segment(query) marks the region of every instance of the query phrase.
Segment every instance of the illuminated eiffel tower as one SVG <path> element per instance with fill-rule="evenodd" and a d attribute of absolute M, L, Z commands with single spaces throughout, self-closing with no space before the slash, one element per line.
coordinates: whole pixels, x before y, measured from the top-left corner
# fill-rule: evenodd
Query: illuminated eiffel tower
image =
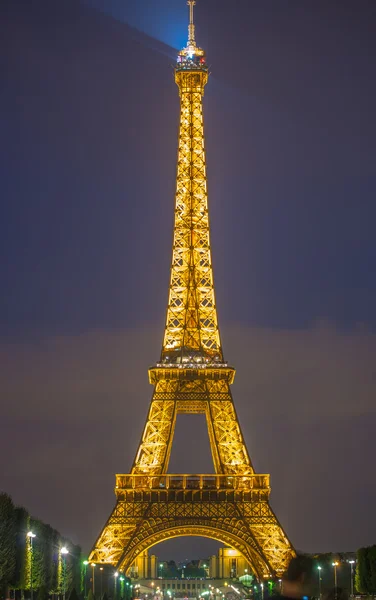
<path fill-rule="evenodd" d="M 287 537 L 269 505 L 269 475 L 255 474 L 244 440 L 229 387 L 234 380 L 235 370 L 224 361 L 218 325 L 213 278 L 209 225 L 202 103 L 208 72 L 204 51 L 196 45 L 193 15 L 195 0 L 189 0 L 190 18 L 187 46 L 178 54 L 175 75 L 181 103 L 173 252 L 166 324 L 160 361 L 149 370 L 149 378 L 154 390 L 145 426 L 130 474 L 116 476 L 116 505 L 93 547 L 89 560 L 96 563 L 110 564 L 127 573 L 139 554 L 159 542 L 178 536 L 203 536 L 215 539 L 241 552 L 258 578 L 281 575 L 294 552 Z M 215 470 L 215 474 L 167 474 L 177 413 L 205 414 Z"/>

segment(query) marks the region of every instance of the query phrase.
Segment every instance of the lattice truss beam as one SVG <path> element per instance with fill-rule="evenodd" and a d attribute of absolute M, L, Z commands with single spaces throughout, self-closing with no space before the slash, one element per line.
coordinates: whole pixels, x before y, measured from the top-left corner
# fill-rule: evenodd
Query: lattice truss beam
<path fill-rule="evenodd" d="M 222 355 L 215 300 L 210 242 L 204 138 L 202 103 L 202 97 L 207 77 L 207 72 L 187 73 L 177 74 L 177 82 L 180 88 L 181 104 L 175 215 L 173 250 L 168 308 L 163 346 L 163 354 L 186 349 L 200 352 L 205 355 L 222 359 Z"/>
<path fill-rule="evenodd" d="M 253 469 L 242 434 L 236 413 L 228 383 L 222 380 L 216 381 L 207 380 L 199 381 L 175 381 L 161 380 L 156 386 L 139 448 L 132 469 L 132 473 L 159 474 L 163 472 L 168 472 L 168 466 L 171 450 L 177 413 L 203 413 L 206 417 L 214 465 L 217 473 L 248 474 L 253 473 Z"/>
<path fill-rule="evenodd" d="M 125 572 L 130 568 L 139 553 L 164 540 L 181 535 L 200 535 L 214 539 L 238 549 L 250 564 L 256 576 L 260 578 L 281 575 L 286 568 L 292 553 L 290 544 L 270 507 L 266 498 L 262 494 L 250 501 L 242 500 L 231 502 L 205 501 L 191 496 L 185 500 L 182 494 L 180 501 L 165 501 L 162 493 L 153 502 L 148 494 L 134 493 L 132 500 L 119 500 L 89 559 L 99 563 L 110 563 Z"/>

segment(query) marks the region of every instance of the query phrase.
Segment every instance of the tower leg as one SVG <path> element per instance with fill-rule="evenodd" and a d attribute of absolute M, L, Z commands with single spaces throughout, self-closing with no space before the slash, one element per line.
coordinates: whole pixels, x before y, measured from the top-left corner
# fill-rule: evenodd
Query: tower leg
<path fill-rule="evenodd" d="M 132 468 L 132 473 L 157 474 L 167 471 L 168 464 L 171 451 L 172 443 L 176 420 L 176 403 L 171 397 L 171 391 L 166 391 L 166 387 L 165 382 L 160 382 L 156 385 L 140 444 Z"/>

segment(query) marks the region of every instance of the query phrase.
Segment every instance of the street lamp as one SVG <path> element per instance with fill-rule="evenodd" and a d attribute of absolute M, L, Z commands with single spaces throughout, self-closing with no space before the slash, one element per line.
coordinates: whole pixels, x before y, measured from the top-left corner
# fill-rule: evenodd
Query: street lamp
<path fill-rule="evenodd" d="M 65 600 L 66 592 L 66 556 L 69 552 L 67 548 L 65 546 L 61 548 L 60 552 L 62 556 L 63 560 L 63 600 Z"/>
<path fill-rule="evenodd" d="M 124 596 L 124 582 L 125 578 L 122 576 L 119 577 L 120 583 L 120 595 L 122 599 Z"/>
<path fill-rule="evenodd" d="M 116 600 L 117 590 L 117 579 L 119 575 L 120 574 L 116 571 L 114 574 L 114 596 L 115 600 Z"/>
<path fill-rule="evenodd" d="M 321 571 L 322 567 L 320 565 L 317 567 L 318 571 L 318 575 L 319 593 L 319 600 L 321 600 L 322 595 L 321 586 L 321 580 L 322 582 L 321 575 Z"/>
<path fill-rule="evenodd" d="M 28 539 L 29 537 L 30 543 L 30 584 L 31 600 L 33 600 L 33 539 L 37 536 L 31 531 L 30 530 L 27 534 Z"/>
<path fill-rule="evenodd" d="M 334 573 L 335 591 L 335 600 L 337 600 L 338 591 L 337 590 L 337 567 L 339 563 L 336 561 L 337 562 L 333 562 L 332 565 L 334 568 Z"/>
<path fill-rule="evenodd" d="M 160 563 L 159 568 L 160 566 L 161 579 L 163 576 L 163 563 Z"/>
<path fill-rule="evenodd" d="M 93 596 L 95 593 L 95 569 L 96 565 L 95 563 L 91 563 L 92 571 L 92 588 Z"/>
<path fill-rule="evenodd" d="M 260 584 L 261 588 L 261 594 L 262 600 L 264 600 L 264 584 L 262 583 Z"/>
<path fill-rule="evenodd" d="M 103 594 L 103 567 L 100 567 L 100 588 L 101 598 Z"/>
<path fill-rule="evenodd" d="M 353 575 L 353 566 L 355 562 L 355 560 L 351 560 L 347 561 L 349 562 L 351 570 L 351 596 L 352 598 L 354 594 Z"/>
<path fill-rule="evenodd" d="M 85 560 L 84 562 L 83 560 L 84 568 L 84 597 L 86 600 L 87 594 L 87 567 L 89 563 L 89 561 Z"/>

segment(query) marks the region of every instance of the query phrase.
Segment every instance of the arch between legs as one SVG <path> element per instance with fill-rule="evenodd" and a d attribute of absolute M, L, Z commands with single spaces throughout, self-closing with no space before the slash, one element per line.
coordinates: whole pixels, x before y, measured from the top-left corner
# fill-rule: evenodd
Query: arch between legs
<path fill-rule="evenodd" d="M 140 554 L 156 544 L 173 538 L 189 536 L 204 537 L 216 540 L 239 551 L 249 564 L 257 579 L 261 580 L 265 577 L 270 577 L 273 573 L 269 564 L 254 540 L 250 534 L 246 540 L 243 532 L 236 533 L 231 527 L 231 523 L 217 522 L 215 526 L 207 523 L 194 522 L 166 522 L 161 519 L 152 519 L 144 523 L 134 535 L 124 552 L 118 563 L 117 568 L 122 571 L 127 572 Z"/>

